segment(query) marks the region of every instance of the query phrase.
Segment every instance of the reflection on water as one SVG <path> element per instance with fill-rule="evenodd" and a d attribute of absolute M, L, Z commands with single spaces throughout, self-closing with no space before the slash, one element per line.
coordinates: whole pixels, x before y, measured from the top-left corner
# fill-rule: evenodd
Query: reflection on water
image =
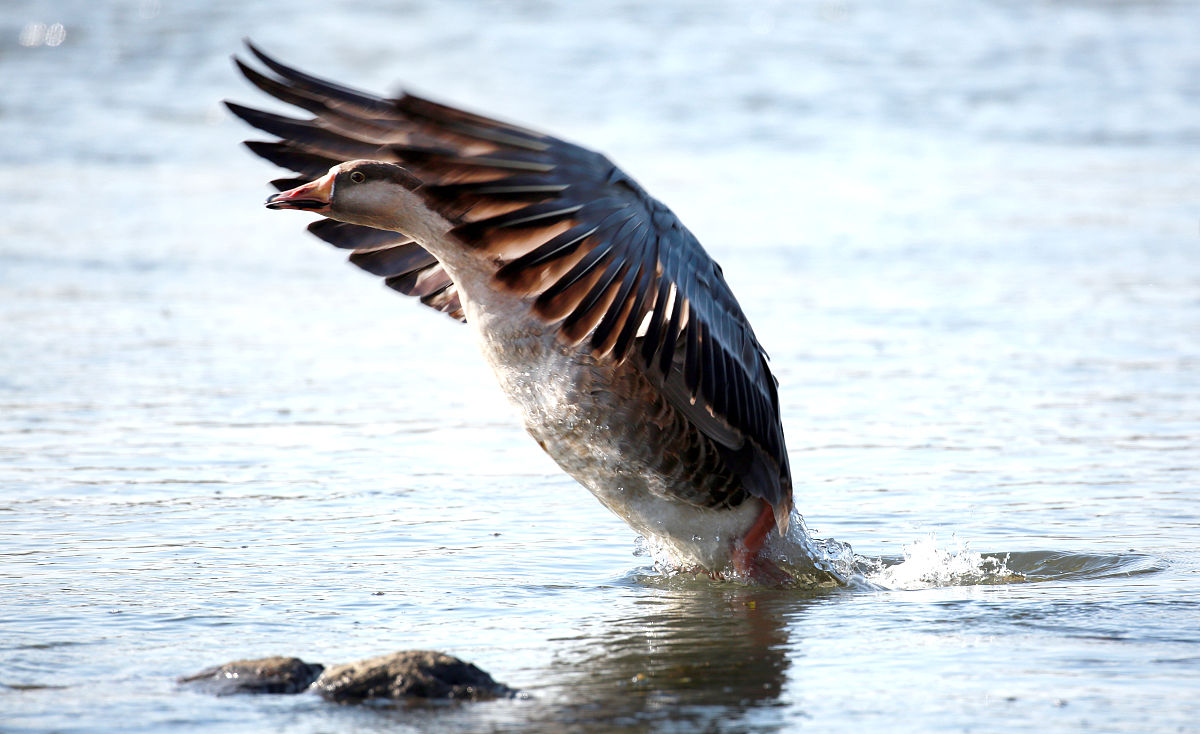
<path fill-rule="evenodd" d="M 562 681 L 553 714 L 570 726 L 600 730 L 614 722 L 651 727 L 668 724 L 681 730 L 705 731 L 720 726 L 723 731 L 772 731 L 779 725 L 788 668 L 797 663 L 787 622 L 804 613 L 805 600 L 795 592 L 721 585 L 680 577 L 651 576 L 635 579 L 646 594 L 630 616 L 598 617 L 577 635 L 553 640 L 558 648 L 553 673 Z"/>

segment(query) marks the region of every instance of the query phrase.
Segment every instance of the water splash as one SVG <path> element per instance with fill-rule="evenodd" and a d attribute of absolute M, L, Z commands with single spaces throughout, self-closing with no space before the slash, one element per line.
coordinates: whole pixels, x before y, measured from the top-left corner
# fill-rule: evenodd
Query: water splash
<path fill-rule="evenodd" d="M 968 542 L 952 534 L 948 545 L 942 546 L 934 533 L 930 534 L 903 548 L 903 560 L 897 563 L 889 563 L 883 559 L 857 558 L 858 565 L 869 582 L 886 589 L 907 590 L 949 586 L 1010 583 L 1024 580 L 1024 576 L 1008 567 L 1008 557 L 986 556 L 970 549 Z"/>
<path fill-rule="evenodd" d="M 987 555 L 971 550 L 969 543 L 952 534 L 948 543 L 942 544 L 933 532 L 904 547 L 902 559 L 872 558 L 855 554 L 850 544 L 830 538 L 812 536 L 801 515 L 793 514 L 788 536 L 771 540 L 763 550 L 763 557 L 777 573 L 767 578 L 747 577 L 728 567 L 715 575 L 681 564 L 670 545 L 654 537 L 638 538 L 635 555 L 652 557 L 657 572 L 667 576 L 702 575 L 730 581 L 801 589 L 846 588 L 862 590 L 910 590 L 950 586 L 1015 583 L 1029 580 L 1027 575 L 1010 565 L 1011 555 Z"/>
<path fill-rule="evenodd" d="M 655 537 L 638 537 L 634 555 L 648 556 L 653 559 L 656 571 L 667 576 L 684 575 L 706 575 L 714 578 L 736 582 L 805 589 L 848 587 L 861 588 L 878 588 L 869 582 L 859 570 L 857 557 L 850 545 L 833 539 L 816 538 L 809 531 L 802 516 L 793 512 L 786 537 L 775 537 L 765 545 L 761 556 L 766 562 L 770 572 L 764 577 L 755 576 L 749 577 L 729 567 L 712 574 L 682 563 L 671 544 Z"/>
<path fill-rule="evenodd" d="M 856 567 L 856 556 L 851 545 L 831 538 L 824 539 L 813 536 L 800 513 L 793 513 L 786 538 L 773 538 L 764 549 L 764 556 L 789 577 L 783 585 L 802 588 L 847 587 L 859 587 L 868 582 Z"/>

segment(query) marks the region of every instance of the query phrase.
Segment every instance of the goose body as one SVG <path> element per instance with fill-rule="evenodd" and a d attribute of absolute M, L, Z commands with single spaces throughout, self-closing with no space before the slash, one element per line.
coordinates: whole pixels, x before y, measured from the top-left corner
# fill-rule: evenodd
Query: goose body
<path fill-rule="evenodd" d="M 536 320 L 522 319 L 521 309 L 506 310 L 500 299 L 467 300 L 467 314 L 483 353 L 505 394 L 517 405 L 527 432 L 569 474 L 636 531 L 668 545 L 675 558 L 706 569 L 724 569 L 731 561 L 732 543 L 748 533 L 761 511 L 761 502 L 746 500 L 733 507 L 709 508 L 705 499 L 720 493 L 726 480 L 715 451 L 703 456 L 707 442 L 692 435 L 693 427 L 629 361 L 617 365 L 593 357 L 587 350 L 563 345 Z M 679 500 L 683 491 L 694 493 L 690 502 Z"/>
<path fill-rule="evenodd" d="M 408 95 L 386 100 L 293 70 L 249 46 L 274 77 L 237 62 L 248 79 L 267 94 L 312 113 L 311 119 L 283 117 L 227 102 L 233 113 L 279 140 L 246 143 L 257 154 L 298 174 L 279 181 L 267 207 L 315 211 L 328 217 L 309 226 L 314 235 L 351 252 L 350 260 L 396 289 L 467 323 L 501 388 L 518 409 L 527 431 L 561 467 L 636 531 L 656 540 L 682 566 L 697 566 L 716 576 L 761 572 L 760 550 L 771 535 L 787 531 L 793 492 L 775 385 L 765 354 L 715 262 L 671 212 L 600 154 L 543 134 Z"/>

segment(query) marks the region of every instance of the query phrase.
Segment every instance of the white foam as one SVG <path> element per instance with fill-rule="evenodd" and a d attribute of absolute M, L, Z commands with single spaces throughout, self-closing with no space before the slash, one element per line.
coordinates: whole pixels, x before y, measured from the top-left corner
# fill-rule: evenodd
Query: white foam
<path fill-rule="evenodd" d="M 904 560 L 898 564 L 886 565 L 881 561 L 874 564 L 876 568 L 865 575 L 870 582 L 889 589 L 905 590 L 987 583 L 993 583 L 1018 576 L 1007 568 L 1005 559 L 983 555 L 970 549 L 968 542 L 952 534 L 948 544 L 942 546 L 933 532 L 903 548 Z"/>

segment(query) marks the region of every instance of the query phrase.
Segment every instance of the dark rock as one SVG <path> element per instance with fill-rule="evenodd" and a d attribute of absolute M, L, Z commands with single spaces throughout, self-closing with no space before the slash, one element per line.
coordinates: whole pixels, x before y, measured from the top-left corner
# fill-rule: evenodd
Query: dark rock
<path fill-rule="evenodd" d="M 433 699 L 480 700 L 513 696 L 516 692 L 493 680 L 490 675 L 471 664 L 445 654 L 433 651 L 404 651 L 328 668 L 313 685 L 313 689 L 324 698 L 334 702 L 349 703 L 372 699 Z"/>
<path fill-rule="evenodd" d="M 261 659 L 236 661 L 202 671 L 196 674 L 179 679 L 180 684 L 188 684 L 217 695 L 227 695 L 241 693 L 268 694 L 295 694 L 306 690 L 325 668 L 321 665 L 307 663 L 297 658 L 277 656 Z"/>

